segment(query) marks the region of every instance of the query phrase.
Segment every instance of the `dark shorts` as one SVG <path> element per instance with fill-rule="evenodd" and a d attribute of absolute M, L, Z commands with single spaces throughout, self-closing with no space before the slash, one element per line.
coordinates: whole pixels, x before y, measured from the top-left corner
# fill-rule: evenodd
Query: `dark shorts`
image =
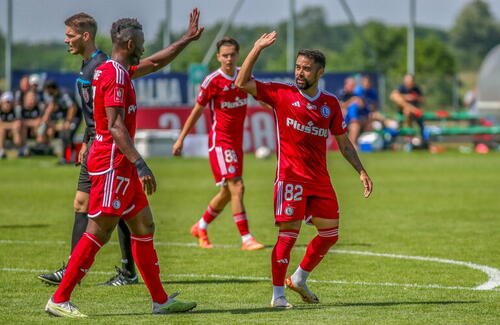
<path fill-rule="evenodd" d="M 77 189 L 79 191 L 87 193 L 90 193 L 90 189 L 91 185 L 90 177 L 88 173 L 87 166 L 87 158 L 90 147 L 92 143 L 91 139 L 88 143 L 87 151 L 84 155 L 83 160 L 81 163 L 80 173 L 79 175 Z"/>

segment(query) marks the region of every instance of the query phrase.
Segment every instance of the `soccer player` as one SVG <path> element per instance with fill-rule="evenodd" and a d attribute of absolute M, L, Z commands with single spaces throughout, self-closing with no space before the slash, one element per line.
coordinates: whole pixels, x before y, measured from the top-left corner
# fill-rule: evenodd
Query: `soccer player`
<path fill-rule="evenodd" d="M 77 80 L 78 91 L 81 98 L 84 118 L 87 126 L 82 147 L 79 156 L 81 167 L 77 190 L 74 201 L 75 217 L 73 226 L 71 252 L 87 227 L 87 217 L 90 187 L 90 181 L 86 161 L 88 151 L 95 137 L 95 125 L 93 113 L 93 99 L 91 83 L 95 69 L 107 60 L 108 56 L 96 48 L 95 37 L 97 30 L 97 24 L 92 17 L 84 13 L 78 13 L 66 19 L 65 42 L 68 46 L 68 52 L 74 55 L 80 55 L 83 59 L 80 76 Z M 157 71 L 171 62 L 190 42 L 199 38 L 204 28 L 198 28 L 199 13 L 198 9 L 193 9 L 190 18 L 188 30 L 181 38 L 164 49 L 141 61 L 132 76 L 134 78 Z M 130 239 L 130 232 L 124 221 L 120 220 L 118 224 L 118 235 L 122 256 L 122 268 L 116 268 L 118 273 L 102 285 L 118 286 L 137 283 L 138 279 L 135 269 L 132 255 Z M 39 279 L 50 284 L 59 284 L 64 274 L 66 268 L 64 264 L 61 268 L 52 273 L 38 275 Z"/>
<path fill-rule="evenodd" d="M 161 283 L 159 263 L 153 242 L 154 226 L 153 218 L 146 195 L 150 195 L 156 191 L 156 183 L 154 175 L 136 149 L 133 143 L 136 126 L 136 112 L 137 108 L 135 91 L 130 76 L 138 67 L 140 57 L 144 51 L 144 37 L 141 24 L 135 19 L 123 18 L 113 23 L 111 30 L 113 46 L 111 58 L 96 69 L 92 83 L 94 98 L 95 138 L 88 155 L 88 170 L 91 180 L 91 193 L 89 205 L 89 218 L 86 231 L 76 245 L 64 276 L 57 290 L 49 300 L 45 309 L 47 313 L 57 316 L 76 318 L 86 317 L 69 300 L 75 286 L 84 276 L 93 263 L 95 255 L 107 241 L 121 218 L 130 226 L 133 257 L 152 298 L 153 304 L 152 312 L 156 314 L 187 311 L 196 307 L 196 303 L 177 301 L 173 298 L 177 295 L 168 296 Z M 191 13 L 192 39 L 198 39 L 204 29 L 199 29 L 197 25 L 199 13 L 197 9 Z"/>
<path fill-rule="evenodd" d="M 346 134 L 346 129 L 339 102 L 335 96 L 318 88 L 318 82 L 324 73 L 325 63 L 325 56 L 319 50 L 300 50 L 297 55 L 295 69 L 295 84 L 287 84 L 275 82 L 264 83 L 250 78 L 255 63 L 263 50 L 274 43 L 276 39 L 276 31 L 262 35 L 256 42 L 244 62 L 235 83 L 239 87 L 250 94 L 273 107 L 277 126 L 278 150 L 277 172 L 274 193 L 275 221 L 279 229 L 278 239 L 272 253 L 272 266 L 273 294 L 271 306 L 277 308 L 292 308 L 285 296 L 284 285 L 296 292 L 308 303 L 319 303 L 318 297 L 306 286 L 306 279 L 338 239 L 339 215 L 339 207 L 326 166 L 326 143 L 329 132 L 333 134 L 345 159 L 356 169 L 364 186 L 364 196 L 368 197 L 372 190 L 372 182 L 359 159 L 355 149 Z M 292 277 L 286 277 L 291 251 L 301 228 L 302 220 L 317 227 L 318 234 L 308 245 L 305 255 Z"/>
<path fill-rule="evenodd" d="M 249 231 L 247 218 L 243 201 L 244 187 L 242 176 L 243 168 L 243 128 L 247 106 L 247 94 L 235 86 L 234 82 L 239 69 L 236 65 L 239 58 L 239 44 L 235 39 L 225 37 L 217 42 L 217 59 L 220 63 L 220 68 L 206 77 L 202 85 L 196 102 L 172 150 L 174 155 L 182 155 L 183 141 L 200 117 L 205 106 L 210 103 L 212 125 L 209 135 L 209 158 L 216 185 L 220 186 L 220 190 L 211 200 L 200 220 L 191 227 L 191 234 L 198 238 L 200 248 L 212 248 L 213 246 L 208 237 L 207 230 L 208 226 L 221 212 L 227 204 L 231 202 L 233 218 L 241 236 L 243 250 L 257 250 L 265 247 L 255 240 Z"/>

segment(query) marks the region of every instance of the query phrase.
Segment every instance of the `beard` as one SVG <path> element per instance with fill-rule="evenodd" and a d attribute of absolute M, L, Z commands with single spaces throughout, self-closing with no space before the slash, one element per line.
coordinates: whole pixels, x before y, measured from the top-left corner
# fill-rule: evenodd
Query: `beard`
<path fill-rule="evenodd" d="M 129 60 L 131 65 L 138 65 L 140 61 L 140 56 L 135 54 L 133 54 L 131 55 Z"/>
<path fill-rule="evenodd" d="M 306 79 L 304 78 L 297 78 L 295 79 L 297 87 L 300 89 L 305 90 L 309 89 L 312 85 L 312 83 Z M 298 81 L 300 80 L 302 82 L 301 85 Z"/>

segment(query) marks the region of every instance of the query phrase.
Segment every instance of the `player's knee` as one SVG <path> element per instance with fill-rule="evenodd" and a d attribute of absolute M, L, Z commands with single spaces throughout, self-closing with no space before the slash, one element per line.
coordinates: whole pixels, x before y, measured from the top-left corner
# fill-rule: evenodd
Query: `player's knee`
<path fill-rule="evenodd" d="M 232 196 L 243 196 L 245 188 L 243 181 L 240 179 L 241 180 L 234 181 L 232 185 L 231 186 L 230 191 Z"/>

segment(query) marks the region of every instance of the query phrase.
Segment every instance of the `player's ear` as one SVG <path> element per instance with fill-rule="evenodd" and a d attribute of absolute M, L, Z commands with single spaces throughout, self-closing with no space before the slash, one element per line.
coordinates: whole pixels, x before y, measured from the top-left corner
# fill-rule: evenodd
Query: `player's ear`
<path fill-rule="evenodd" d="M 317 78 L 319 79 L 324 75 L 325 69 L 322 67 L 321 66 L 318 70 L 317 74 Z"/>
<path fill-rule="evenodd" d="M 91 37 L 90 38 L 90 33 L 88 32 L 83 32 L 82 35 L 83 40 L 85 41 L 89 41 Z"/>
<path fill-rule="evenodd" d="M 127 49 L 131 52 L 133 52 L 136 46 L 135 45 L 134 41 L 131 39 L 127 41 Z"/>

